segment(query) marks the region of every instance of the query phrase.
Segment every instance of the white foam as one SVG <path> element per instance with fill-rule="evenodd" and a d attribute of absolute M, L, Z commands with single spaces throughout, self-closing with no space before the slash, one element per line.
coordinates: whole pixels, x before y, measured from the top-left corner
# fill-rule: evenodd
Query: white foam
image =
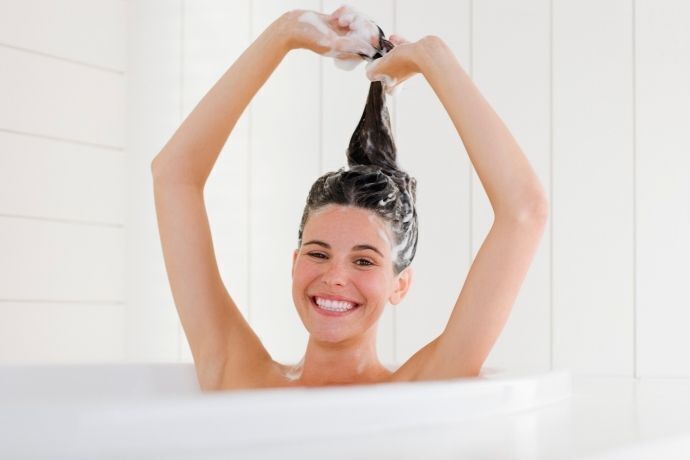
<path fill-rule="evenodd" d="M 343 36 L 339 36 L 319 15 L 311 11 L 304 12 L 297 20 L 311 25 L 325 37 L 317 42 L 321 45 L 330 49 L 323 55 L 334 58 L 336 67 L 340 69 L 350 71 L 357 67 L 361 60 L 356 58 L 350 59 L 340 59 L 345 54 L 350 53 L 354 55 L 361 53 L 372 57 L 377 51 L 371 43 L 373 37 L 378 37 L 378 28 L 368 17 L 349 7 L 345 7 L 343 14 L 339 18 L 339 24 L 343 27 L 348 27 L 349 31 Z"/>
<path fill-rule="evenodd" d="M 401 82 L 390 88 L 386 88 L 387 93 L 393 97 L 394 97 L 398 96 L 402 91 L 405 82 Z"/>
<path fill-rule="evenodd" d="M 342 59 L 334 58 L 334 62 L 336 67 L 342 70 L 350 71 L 356 68 L 362 61 L 362 59 Z"/>
<path fill-rule="evenodd" d="M 301 361 L 297 364 L 290 367 L 283 374 L 289 381 L 294 381 L 300 378 L 303 372 L 304 361 L 304 357 L 302 357 Z"/>
<path fill-rule="evenodd" d="M 344 6 L 344 12 L 339 18 L 339 24 L 343 27 L 349 27 L 350 31 L 346 35 L 346 36 L 368 44 L 373 50 L 372 56 L 376 51 L 371 44 L 371 38 L 378 38 L 379 33 L 378 28 L 370 18 L 354 9 L 348 6 Z"/>

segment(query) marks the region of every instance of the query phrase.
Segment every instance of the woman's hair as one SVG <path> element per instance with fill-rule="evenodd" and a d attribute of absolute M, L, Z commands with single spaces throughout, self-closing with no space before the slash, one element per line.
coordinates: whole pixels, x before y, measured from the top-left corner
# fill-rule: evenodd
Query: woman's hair
<path fill-rule="evenodd" d="M 316 179 L 309 192 L 298 232 L 298 247 L 301 247 L 304 227 L 311 213 L 329 204 L 346 205 L 354 206 L 372 211 L 390 225 L 394 239 L 392 248 L 393 268 L 396 275 L 409 266 L 415 255 L 418 236 L 418 221 L 415 207 L 416 197 L 416 180 L 398 168 L 396 160 L 396 149 L 391 130 L 389 115 L 386 107 L 384 87 L 381 82 L 377 81 L 371 83 L 363 114 L 351 138 L 347 152 L 347 160 L 349 168 L 342 167 L 337 171 L 327 173 Z M 394 47 L 385 39 L 379 27 L 380 35 L 379 53 L 373 57 L 377 59 Z"/>

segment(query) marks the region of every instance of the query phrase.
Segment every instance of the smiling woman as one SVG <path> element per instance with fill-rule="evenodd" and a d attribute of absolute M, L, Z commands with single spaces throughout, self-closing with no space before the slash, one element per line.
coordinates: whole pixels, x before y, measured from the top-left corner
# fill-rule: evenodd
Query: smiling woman
<path fill-rule="evenodd" d="M 503 327 L 539 243 L 545 224 L 547 203 L 539 181 L 512 136 L 460 66 L 450 50 L 440 38 L 428 36 L 412 44 L 394 35 L 388 41 L 379 27 L 355 11 L 343 6 L 330 15 L 292 10 L 273 22 L 227 71 L 190 114 L 152 163 L 156 209 L 165 262 L 172 292 L 193 355 L 199 384 L 206 390 L 242 388 L 360 384 L 476 376 Z M 372 81 L 363 114 L 347 149 L 347 167 L 319 176 L 310 189 L 299 228 L 292 268 L 292 294 L 295 307 L 310 337 L 302 362 L 291 367 L 275 362 L 242 315 L 220 279 L 203 198 L 204 185 L 225 141 L 247 105 L 289 51 L 302 48 L 339 60 L 370 60 L 366 75 Z M 496 219 L 470 270 L 445 330 L 394 372 L 381 365 L 375 352 L 378 320 L 388 304 L 398 304 L 409 290 L 418 237 L 415 179 L 399 169 L 385 99 L 388 91 L 419 72 L 424 76 L 448 112 L 489 197 Z"/>

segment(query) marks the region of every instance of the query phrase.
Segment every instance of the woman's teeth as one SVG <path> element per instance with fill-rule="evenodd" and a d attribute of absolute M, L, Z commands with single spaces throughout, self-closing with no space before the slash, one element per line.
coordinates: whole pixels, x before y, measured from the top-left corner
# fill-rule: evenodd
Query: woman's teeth
<path fill-rule="evenodd" d="M 325 309 L 325 310 L 341 312 L 346 311 L 353 309 L 357 305 L 352 303 L 343 301 L 335 301 L 323 299 L 316 297 L 315 302 L 319 307 Z"/>

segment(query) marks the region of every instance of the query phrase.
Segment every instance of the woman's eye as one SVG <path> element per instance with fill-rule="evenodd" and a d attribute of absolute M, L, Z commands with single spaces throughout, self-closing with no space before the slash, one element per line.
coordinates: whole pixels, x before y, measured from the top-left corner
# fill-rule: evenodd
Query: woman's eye
<path fill-rule="evenodd" d="M 322 259 L 327 257 L 322 253 L 314 252 L 312 252 L 308 254 L 309 256 L 317 258 L 321 258 Z"/>
<path fill-rule="evenodd" d="M 357 262 L 363 262 L 362 264 L 358 264 L 360 265 L 367 266 L 374 265 L 373 263 L 366 259 L 358 259 Z"/>

